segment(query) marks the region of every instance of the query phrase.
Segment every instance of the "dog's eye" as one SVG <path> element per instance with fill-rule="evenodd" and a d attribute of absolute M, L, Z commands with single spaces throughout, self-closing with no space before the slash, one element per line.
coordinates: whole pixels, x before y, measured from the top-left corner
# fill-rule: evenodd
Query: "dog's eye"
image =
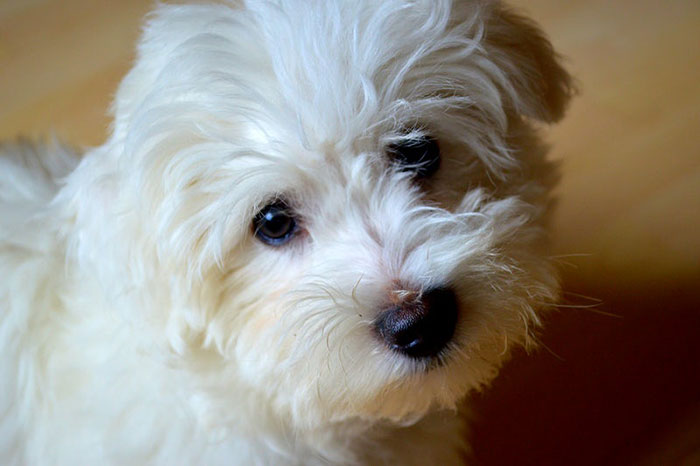
<path fill-rule="evenodd" d="M 289 241 L 294 235 L 297 229 L 297 224 L 295 219 L 291 214 L 289 209 L 285 203 L 278 201 L 264 207 L 254 218 L 253 223 L 253 227 L 256 237 L 266 244 L 276 246 L 281 245 Z"/>
<path fill-rule="evenodd" d="M 430 136 L 424 135 L 417 138 L 413 138 L 392 144 L 388 147 L 388 151 L 395 161 L 407 169 L 415 172 L 418 177 L 425 178 L 429 177 L 435 173 L 438 169 L 440 164 L 440 150 L 436 139 Z"/>

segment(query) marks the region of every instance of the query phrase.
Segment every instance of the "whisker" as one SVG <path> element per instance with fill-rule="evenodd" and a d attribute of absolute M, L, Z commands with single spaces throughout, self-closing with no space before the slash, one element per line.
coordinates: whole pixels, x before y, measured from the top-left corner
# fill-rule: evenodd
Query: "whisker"
<path fill-rule="evenodd" d="M 552 306 L 559 308 L 583 309 L 589 309 L 594 308 L 600 305 L 600 303 L 596 303 L 592 304 L 583 304 L 579 305 L 575 304 L 552 304 Z"/>
<path fill-rule="evenodd" d="M 592 297 L 572 292 L 567 292 L 565 290 L 563 294 L 566 294 L 589 301 L 589 303 L 583 304 L 570 304 L 566 303 L 558 304 L 551 304 L 555 307 L 561 309 L 578 309 L 585 310 L 589 312 L 613 318 L 621 319 L 624 317 L 618 314 L 598 309 L 599 306 L 603 304 L 603 301 L 597 298 Z"/>
<path fill-rule="evenodd" d="M 561 254 L 548 256 L 548 258 L 558 264 L 569 267 L 575 270 L 578 270 L 579 266 L 571 262 L 563 260 L 562 259 L 570 258 L 587 257 L 591 257 L 595 255 L 591 253 L 570 253 L 568 254 Z"/>
<path fill-rule="evenodd" d="M 553 259 L 554 262 L 559 265 L 568 267 L 574 270 L 578 270 L 579 266 L 578 265 L 571 262 L 566 261 L 562 260 Z"/>
<path fill-rule="evenodd" d="M 353 288 L 351 293 L 351 297 L 353 301 L 356 305 L 360 306 L 360 303 L 358 299 L 357 300 L 356 292 L 359 285 L 364 276 L 364 274 L 362 274 L 358 279 Z"/>
<path fill-rule="evenodd" d="M 563 293 L 565 295 L 569 295 L 580 298 L 600 303 L 604 302 L 601 299 L 586 295 L 564 290 Z"/>
<path fill-rule="evenodd" d="M 532 334 L 529 334 L 530 338 L 534 340 L 537 344 L 538 345 L 542 347 L 546 350 L 557 359 L 562 362 L 566 362 L 565 358 L 564 358 L 560 356 L 540 340 L 536 335 Z"/>

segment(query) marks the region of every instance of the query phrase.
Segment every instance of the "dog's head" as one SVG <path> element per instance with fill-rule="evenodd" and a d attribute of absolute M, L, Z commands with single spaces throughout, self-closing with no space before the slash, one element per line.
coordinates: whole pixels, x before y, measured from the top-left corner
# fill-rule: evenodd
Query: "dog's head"
<path fill-rule="evenodd" d="M 469 390 L 491 380 L 512 344 L 524 342 L 538 321 L 537 312 L 557 297 L 557 281 L 542 248 L 553 170 L 532 132 L 534 121 L 552 122 L 561 117 L 572 86 L 546 39 L 533 24 L 492 1 L 409 0 L 363 1 L 250 1 L 244 6 L 160 6 L 147 23 L 137 62 L 116 95 L 114 135 L 90 163 L 96 192 L 89 196 L 111 227 L 92 226 L 99 234 L 92 247 L 118 251 L 100 274 L 114 286 L 129 277 L 119 296 L 138 296 L 140 314 L 157 328 L 182 365 L 195 374 L 189 381 L 221 411 L 247 397 L 275 412 L 301 427 L 350 418 L 407 420 L 439 407 L 452 407 Z"/>

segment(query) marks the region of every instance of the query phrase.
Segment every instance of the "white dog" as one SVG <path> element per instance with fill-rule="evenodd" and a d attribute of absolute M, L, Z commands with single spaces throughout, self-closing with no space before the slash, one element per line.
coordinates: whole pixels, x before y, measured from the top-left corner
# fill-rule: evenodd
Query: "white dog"
<path fill-rule="evenodd" d="M 571 81 L 539 29 L 493 0 L 250 0 L 244 4 L 159 6 L 148 20 L 135 64 L 115 95 L 113 132 L 105 144 L 80 156 L 56 144 L 38 148 L 23 143 L 1 146 L 0 164 L 0 464 L 155 464 L 159 465 L 300 464 L 461 464 L 467 449 L 460 400 L 493 379 L 513 344 L 527 343 L 540 311 L 557 299 L 557 279 L 546 253 L 545 226 L 555 172 L 535 134 L 535 123 L 559 120 L 572 90 Z"/>

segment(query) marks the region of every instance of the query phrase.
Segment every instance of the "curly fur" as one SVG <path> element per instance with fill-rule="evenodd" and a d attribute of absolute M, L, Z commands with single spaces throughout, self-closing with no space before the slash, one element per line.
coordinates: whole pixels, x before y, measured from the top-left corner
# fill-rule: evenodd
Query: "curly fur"
<path fill-rule="evenodd" d="M 114 127 L 107 142 L 80 155 L 59 145 L 6 144 L 0 147 L 0 456 L 1 464 L 456 464 L 467 449 L 459 405 L 465 394 L 490 382 L 513 345 L 525 343 L 541 311 L 557 298 L 557 279 L 546 253 L 546 220 L 556 171 L 535 135 L 534 122 L 560 119 L 573 87 L 547 40 L 532 23 L 492 0 L 251 0 L 242 5 L 159 5 L 147 20 L 134 67 L 122 82 L 113 105 Z M 385 348 L 370 329 L 386 300 L 449 283 L 459 296 L 460 312 L 456 333 L 439 365 L 413 360 Z M 441 142 L 442 168 L 432 179 L 420 184 L 390 162 L 385 149 L 389 143 L 430 133 Z M 304 233 L 282 248 L 267 247 L 251 235 L 251 219 L 264 204 L 282 196 L 300 216 Z"/>

